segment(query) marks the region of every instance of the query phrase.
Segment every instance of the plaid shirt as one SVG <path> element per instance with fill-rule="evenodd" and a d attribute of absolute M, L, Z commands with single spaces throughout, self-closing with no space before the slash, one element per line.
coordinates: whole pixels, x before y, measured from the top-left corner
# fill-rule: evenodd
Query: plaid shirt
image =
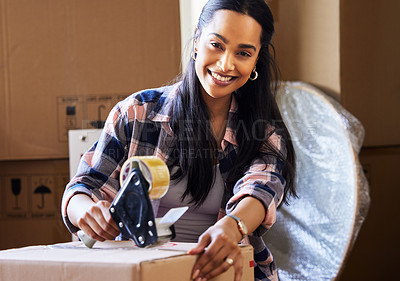
<path fill-rule="evenodd" d="M 176 136 L 169 125 L 169 121 L 173 110 L 170 102 L 176 95 L 176 90 L 180 83 L 174 85 L 155 89 L 141 91 L 130 96 L 116 105 L 109 115 L 99 141 L 84 154 L 80 162 L 77 173 L 67 186 L 63 196 L 62 205 L 62 213 L 64 221 L 69 230 L 74 233 L 78 230 L 69 220 L 66 214 L 66 210 L 69 199 L 75 194 L 82 193 L 89 195 L 95 200 L 105 200 L 112 201 L 119 190 L 119 176 L 122 165 L 129 157 L 154 155 L 164 160 L 169 168 L 176 162 Z M 249 236 L 247 241 L 254 247 L 255 269 L 255 280 L 278 280 L 274 260 L 260 236 L 274 224 L 276 217 L 276 208 L 282 200 L 285 181 L 280 174 L 282 166 L 277 159 L 269 157 L 267 164 L 261 159 L 254 159 L 252 163 L 241 179 L 235 184 L 232 197 L 221 203 L 226 208 L 221 208 L 220 217 L 232 211 L 241 199 L 247 196 L 255 197 L 263 203 L 267 211 L 264 221 L 253 234 Z M 237 109 L 237 103 L 233 94 L 226 129 L 221 145 L 222 149 L 218 155 L 220 171 L 223 178 L 226 181 L 229 170 L 237 154 L 238 145 L 235 139 L 235 129 L 238 125 L 233 122 Z M 269 138 L 278 150 L 285 154 L 285 147 L 279 135 L 271 129 Z"/>

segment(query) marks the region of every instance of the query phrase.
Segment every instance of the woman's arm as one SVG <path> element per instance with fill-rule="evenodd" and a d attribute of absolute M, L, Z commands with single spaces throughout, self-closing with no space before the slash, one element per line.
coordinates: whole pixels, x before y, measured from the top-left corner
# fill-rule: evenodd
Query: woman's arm
<path fill-rule="evenodd" d="M 102 132 L 98 141 L 81 157 L 78 169 L 76 174 L 68 184 L 64 192 L 62 202 L 62 214 L 64 222 L 71 233 L 75 233 L 80 229 L 92 238 L 101 241 L 115 238 L 120 232 L 112 220 L 108 210 L 110 203 L 118 192 L 119 186 L 119 170 L 125 158 L 125 149 L 128 139 L 125 135 L 126 125 L 126 113 L 120 108 L 124 105 L 120 101 L 112 110 L 109 114 Z"/>
<path fill-rule="evenodd" d="M 119 235 L 120 231 L 110 214 L 109 209 L 111 204 L 109 201 L 101 200 L 96 203 L 88 196 L 84 194 L 75 194 L 69 201 L 67 208 L 67 214 L 70 221 L 73 225 L 82 230 L 93 239 L 100 241 L 111 240 Z"/>
<path fill-rule="evenodd" d="M 276 157 L 267 154 L 263 157 L 254 159 L 252 163 L 241 179 L 237 181 L 233 190 L 234 195 L 232 196 L 227 204 L 227 212 L 241 219 L 247 227 L 248 233 L 254 236 L 260 236 L 274 224 L 276 217 L 276 209 L 279 205 L 283 197 L 284 192 L 285 180 L 281 175 L 281 169 L 279 161 Z M 224 260 L 228 257 L 233 260 L 233 264 L 235 268 L 235 280 L 241 280 L 243 262 L 239 247 L 236 243 L 242 238 L 236 221 L 229 217 L 224 217 L 213 226 L 208 229 L 199 239 L 198 245 L 188 253 L 193 254 L 198 254 L 204 252 L 194 267 L 193 274 L 194 279 L 200 280 L 198 276 L 208 279 L 225 271 L 230 267 L 229 263 Z M 285 147 L 282 138 L 275 133 L 269 137 L 270 142 L 275 146 L 278 151 L 284 152 Z"/>
<path fill-rule="evenodd" d="M 242 235 L 235 220 L 231 217 L 225 216 L 200 236 L 198 245 L 189 252 L 189 254 L 203 254 L 196 263 L 193 269 L 192 278 L 196 280 L 204 280 L 200 278 L 209 279 L 220 274 L 229 269 L 231 265 L 224 259 L 229 258 L 233 260 L 233 264 L 235 271 L 235 281 L 241 280 L 243 265 L 243 259 L 238 242 L 242 239 Z M 231 214 L 241 219 L 247 227 L 248 233 L 251 233 L 258 228 L 263 221 L 266 213 L 264 205 L 257 199 L 249 196 L 242 199 Z M 204 249 L 208 247 L 206 251 Z"/>

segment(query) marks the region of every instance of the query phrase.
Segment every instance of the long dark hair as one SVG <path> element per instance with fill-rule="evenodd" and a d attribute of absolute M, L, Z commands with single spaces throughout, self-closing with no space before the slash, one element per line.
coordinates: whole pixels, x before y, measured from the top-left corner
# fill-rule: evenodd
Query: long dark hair
<path fill-rule="evenodd" d="M 240 88 L 234 94 L 238 102 L 237 120 L 233 120 L 241 125 L 236 130 L 236 140 L 239 147 L 237 156 L 233 162 L 228 175 L 227 186 L 228 192 L 232 193 L 233 186 L 242 176 L 256 157 L 261 157 L 267 162 L 274 161 L 277 166 L 282 168 L 281 173 L 286 181 L 282 202 L 287 203 L 287 194 L 297 196 L 294 185 L 295 169 L 295 155 L 288 131 L 284 124 L 275 100 L 275 92 L 277 88 L 278 72 L 274 59 L 275 51 L 271 43 L 271 39 L 274 32 L 274 23 L 272 14 L 267 4 L 262 0 L 210 0 L 205 5 L 200 16 L 197 27 L 195 37 L 200 36 L 203 29 L 212 19 L 216 11 L 223 9 L 233 11 L 250 16 L 256 20 L 262 27 L 261 48 L 256 66 L 258 74 L 258 79 L 248 82 Z M 177 97 L 174 102 L 174 108 L 170 123 L 171 127 L 178 137 L 177 146 L 177 160 L 179 168 L 177 172 L 172 175 L 172 179 L 181 179 L 187 175 L 188 181 L 188 186 L 181 199 L 191 194 L 193 203 L 199 206 L 204 202 L 215 180 L 215 169 L 218 147 L 211 128 L 209 114 L 207 107 L 201 96 L 201 84 L 196 74 L 194 61 L 191 59 L 183 76 Z M 268 131 L 272 128 L 283 139 L 284 153 L 278 150 L 269 140 Z"/>

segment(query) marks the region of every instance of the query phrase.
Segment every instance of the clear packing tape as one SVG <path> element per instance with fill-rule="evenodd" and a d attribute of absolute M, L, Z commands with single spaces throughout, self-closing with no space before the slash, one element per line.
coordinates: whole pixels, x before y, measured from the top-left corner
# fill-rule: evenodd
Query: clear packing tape
<path fill-rule="evenodd" d="M 313 86 L 300 82 L 283 82 L 278 92 L 277 101 L 284 121 L 291 135 L 297 158 L 297 172 L 296 181 L 299 198 L 290 200 L 290 205 L 284 205 L 278 210 L 276 223 L 263 237 L 268 247 L 276 260 L 280 280 L 335 280 L 342 269 L 368 211 L 370 201 L 368 184 L 358 158 L 364 136 L 364 129 L 360 122 L 348 112 L 336 101 Z"/>

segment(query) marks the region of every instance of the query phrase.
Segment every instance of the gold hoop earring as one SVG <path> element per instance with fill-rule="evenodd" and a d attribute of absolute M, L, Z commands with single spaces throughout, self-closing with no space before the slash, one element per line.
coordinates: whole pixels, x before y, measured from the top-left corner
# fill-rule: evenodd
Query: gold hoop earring
<path fill-rule="evenodd" d="M 249 79 L 252 81 L 256 80 L 258 78 L 258 74 L 256 70 L 256 69 L 255 67 L 250 75 Z M 254 77 L 251 77 L 251 76 L 254 72 Z"/>
<path fill-rule="evenodd" d="M 197 54 L 198 53 L 193 51 L 191 56 L 194 61 L 196 61 Z"/>

